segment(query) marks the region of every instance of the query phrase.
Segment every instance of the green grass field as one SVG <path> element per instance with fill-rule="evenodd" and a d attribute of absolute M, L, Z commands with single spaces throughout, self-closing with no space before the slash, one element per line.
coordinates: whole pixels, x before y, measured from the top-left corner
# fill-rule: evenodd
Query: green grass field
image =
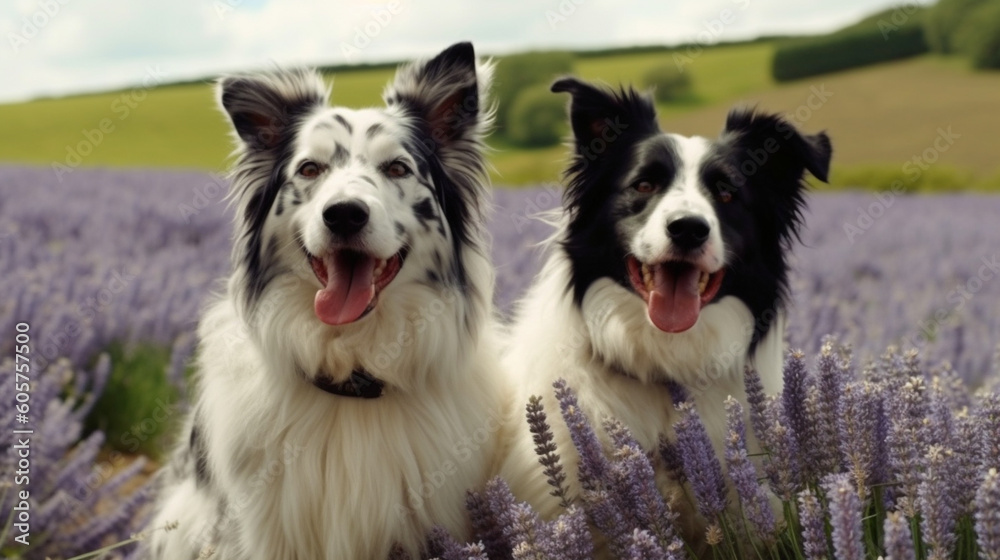
<path fill-rule="evenodd" d="M 924 57 L 778 85 L 769 77 L 773 44 L 753 43 L 706 49 L 688 59 L 685 68 L 692 73 L 693 93 L 685 102 L 657 105 L 665 130 L 712 136 L 721 128 L 726 110 L 736 103 L 753 103 L 769 110 L 792 114 L 807 101 L 812 87 L 824 84 L 835 96 L 801 125 L 807 130 L 828 129 L 836 146 L 834 179 L 840 184 L 864 183 L 877 188 L 934 140 L 934 130 L 950 125 L 963 136 L 953 149 L 940 154 L 940 169 L 968 184 L 951 187 L 1000 187 L 1000 168 L 992 148 L 1000 117 L 995 108 L 996 92 L 1000 90 L 1000 73 L 973 73 L 963 61 Z M 0 105 L 0 118 L 6 133 L 0 139 L 0 162 L 49 165 L 189 168 L 223 171 L 230 149 L 227 124 L 216 108 L 210 83 L 165 86 L 144 92 L 118 92 Z M 567 154 L 563 145 L 527 151 L 494 137 L 490 159 L 495 168 L 494 181 L 502 186 L 557 182 Z M 585 79 L 640 84 L 643 76 L 651 66 L 673 61 L 673 52 L 652 52 L 576 58 L 575 72 Z M 355 107 L 378 104 L 381 91 L 394 72 L 390 69 L 368 69 L 330 74 L 334 103 Z"/>

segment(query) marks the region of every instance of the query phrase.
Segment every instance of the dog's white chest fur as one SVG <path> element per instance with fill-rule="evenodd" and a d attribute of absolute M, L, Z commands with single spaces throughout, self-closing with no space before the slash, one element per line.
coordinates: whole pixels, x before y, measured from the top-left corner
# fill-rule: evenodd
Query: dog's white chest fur
<path fill-rule="evenodd" d="M 241 550 L 218 550 L 222 558 L 385 558 L 395 543 L 411 551 L 420 548 L 422 535 L 436 523 L 461 536 L 468 532 L 464 502 L 465 489 L 481 485 L 488 475 L 494 442 L 504 416 L 494 397 L 499 392 L 482 368 L 457 381 L 463 387 L 437 391 L 430 387 L 416 396 L 390 392 L 377 400 L 353 399 L 328 394 L 293 375 L 265 371 L 265 360 L 248 344 L 235 353 L 227 349 L 228 338 L 241 327 L 228 301 L 221 301 L 208 314 L 203 323 L 204 348 L 199 366 L 205 372 L 199 409 L 213 474 L 219 473 L 212 484 L 225 499 L 223 516 L 204 516 L 223 520 L 218 530 L 238 532 Z M 168 551 L 163 558 L 182 558 L 194 542 L 212 546 L 215 527 L 186 522 L 180 529 L 187 537 L 171 540 L 171 545 L 184 550 Z M 159 520 L 190 519 L 194 505 L 183 490 L 159 516 Z M 453 397 L 457 389 L 464 398 Z"/>

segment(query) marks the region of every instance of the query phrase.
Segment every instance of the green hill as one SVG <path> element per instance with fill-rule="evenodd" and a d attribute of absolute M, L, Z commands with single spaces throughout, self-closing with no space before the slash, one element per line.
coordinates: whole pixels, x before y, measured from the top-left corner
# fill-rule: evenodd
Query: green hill
<path fill-rule="evenodd" d="M 980 181 L 997 173 L 994 133 L 1000 126 L 1000 115 L 995 110 L 996 91 L 1000 91 L 1000 73 L 974 73 L 965 61 L 927 56 L 776 85 L 768 72 L 775 46 L 765 41 L 700 49 L 660 50 L 648 49 L 576 56 L 573 71 L 584 78 L 637 84 L 650 67 L 679 60 L 692 75 L 693 94 L 683 102 L 658 106 L 662 122 L 669 131 L 714 136 L 722 125 L 726 110 L 737 103 L 756 103 L 769 110 L 793 114 L 809 101 L 810 88 L 824 86 L 834 93 L 832 99 L 801 125 L 807 130 L 828 129 L 836 144 L 835 175 L 845 182 L 872 183 L 863 175 L 873 169 L 892 174 L 932 143 L 936 128 L 950 126 L 963 137 L 953 148 L 937 155 L 935 167 L 959 169 L 962 181 Z M 0 118 L 6 133 L 0 139 L 0 163 L 59 164 L 64 172 L 76 166 L 105 166 L 188 168 L 222 171 L 230 149 L 227 124 L 216 108 L 209 82 L 171 85 L 143 91 L 127 91 L 0 105 Z M 495 183 L 513 185 L 557 181 L 567 153 L 563 146 L 532 150 L 514 147 L 495 137 L 490 158 L 495 167 Z M 390 67 L 378 67 L 359 70 L 339 70 L 326 75 L 333 81 L 333 102 L 354 107 L 379 104 L 381 91 L 394 72 Z"/>

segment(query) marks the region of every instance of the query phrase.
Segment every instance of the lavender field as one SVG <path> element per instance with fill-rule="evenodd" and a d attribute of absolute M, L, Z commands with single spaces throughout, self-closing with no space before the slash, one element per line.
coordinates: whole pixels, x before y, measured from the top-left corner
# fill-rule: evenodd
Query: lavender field
<path fill-rule="evenodd" d="M 36 384 L 31 420 L 52 434 L 36 464 L 35 495 L 42 520 L 69 520 L 35 549 L 37 557 L 68 553 L 113 537 L 125 538 L 134 527 L 126 522 L 142 504 L 143 490 L 119 496 L 141 467 L 133 463 L 91 476 L 104 435 L 95 431 L 81 447 L 82 422 L 109 377 L 109 347 L 151 345 L 165 349 L 168 379 L 182 390 L 184 366 L 194 349 L 192 333 L 200 308 L 228 271 L 231 223 L 222 179 L 195 172 L 75 170 L 58 182 L 48 168 L 0 168 L 0 367 L 4 403 L 12 402 L 13 393 L 5 392 L 13 373 L 15 324 L 30 324 Z M 1000 251 L 1000 197 L 961 195 L 882 198 L 873 193 L 848 192 L 812 194 L 801 245 L 796 247 L 789 343 L 815 357 L 827 333 L 852 346 L 860 364 L 883 353 L 888 345 L 920 349 L 923 362 L 933 368 L 949 366 L 970 386 L 995 383 L 1000 335 Z M 556 186 L 534 189 L 496 190 L 492 231 L 498 276 L 498 302 L 505 313 L 537 272 L 541 251 L 533 246 L 552 232 L 532 215 L 559 205 Z M 13 455 L 5 452 L 0 462 L 4 482 L 13 468 Z M 0 496 L 0 514 L 7 515 L 14 500 Z M 0 449 L 7 450 L 14 442 L 6 432 L 0 438 Z M 4 404 L 4 426 L 13 425 L 13 413 Z M 115 507 L 101 501 L 115 494 Z"/>

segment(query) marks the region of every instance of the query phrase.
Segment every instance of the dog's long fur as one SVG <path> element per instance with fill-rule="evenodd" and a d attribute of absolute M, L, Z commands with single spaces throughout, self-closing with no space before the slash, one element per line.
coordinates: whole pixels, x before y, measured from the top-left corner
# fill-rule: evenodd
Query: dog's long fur
<path fill-rule="evenodd" d="M 233 271 L 224 293 L 211 304 L 200 323 L 196 394 L 177 452 L 160 475 L 161 495 L 151 528 L 178 521 L 175 531 L 153 531 L 146 553 L 157 560 L 191 559 L 207 548 L 219 559 L 384 559 L 395 546 L 413 555 L 420 554 L 428 529 L 440 524 L 457 536 L 468 536 L 465 491 L 482 485 L 495 467 L 497 434 L 509 406 L 498 373 L 491 304 L 493 288 L 483 217 L 487 184 L 482 139 L 492 119 L 485 97 L 492 66 L 477 62 L 471 45 L 463 42 L 428 60 L 402 67 L 384 94 L 385 108 L 357 110 L 328 106 L 328 90 L 317 73 L 298 70 L 228 77 L 219 82 L 219 100 L 234 127 L 237 148 L 231 195 L 237 211 Z M 344 246 L 386 259 L 405 254 L 399 271 L 367 315 L 345 325 L 322 323 L 314 298 L 323 285 L 309 258 Z M 370 208 L 369 222 L 351 245 L 328 232 L 323 216 L 330 204 L 345 200 L 362 201 Z M 327 394 L 313 382 L 343 382 L 359 367 L 386 383 L 384 395 L 374 400 Z M 304 164 L 315 161 L 322 174 L 310 179 Z"/>
<path fill-rule="evenodd" d="M 532 288 L 518 306 L 503 361 L 521 391 L 516 401 L 522 405 L 530 395 L 540 395 L 550 415 L 558 410 L 551 383 L 561 377 L 577 392 L 581 407 L 598 429 L 603 418 L 612 416 L 623 422 L 646 450 L 655 450 L 661 433 L 673 439 L 672 425 L 677 419 L 673 399 L 683 392 L 694 404 L 719 452 L 725 437 L 724 399 L 729 395 L 745 400 L 743 375 L 745 365 L 757 367 L 768 392 L 780 391 L 788 245 L 796 235 L 803 198 L 802 174 L 807 170 L 825 181 L 831 152 L 826 135 L 802 136 L 789 122 L 773 115 L 744 110 L 731 112 L 722 135 L 715 141 L 660 132 L 652 101 L 630 89 L 613 91 L 568 78 L 555 83 L 553 91 L 571 93 L 570 118 L 575 138 L 561 225 L 550 245 L 548 259 Z M 650 264 L 683 260 L 709 274 L 724 270 L 715 295 L 703 307 L 692 327 L 666 333 L 651 322 L 651 312 L 630 276 L 630 258 Z M 502 472 L 520 499 L 528 500 L 550 518 L 559 512 L 558 499 L 550 495 L 528 428 L 522 419 Z M 685 253 L 674 241 L 666 228 L 673 220 L 697 216 L 708 228 L 704 245 Z M 553 426 L 574 494 L 580 491 L 576 476 L 578 459 L 563 423 L 554 419 Z M 684 500 L 675 502 L 689 538 L 700 538 L 700 521 Z M 663 492 L 676 496 L 676 489 L 661 475 Z"/>

